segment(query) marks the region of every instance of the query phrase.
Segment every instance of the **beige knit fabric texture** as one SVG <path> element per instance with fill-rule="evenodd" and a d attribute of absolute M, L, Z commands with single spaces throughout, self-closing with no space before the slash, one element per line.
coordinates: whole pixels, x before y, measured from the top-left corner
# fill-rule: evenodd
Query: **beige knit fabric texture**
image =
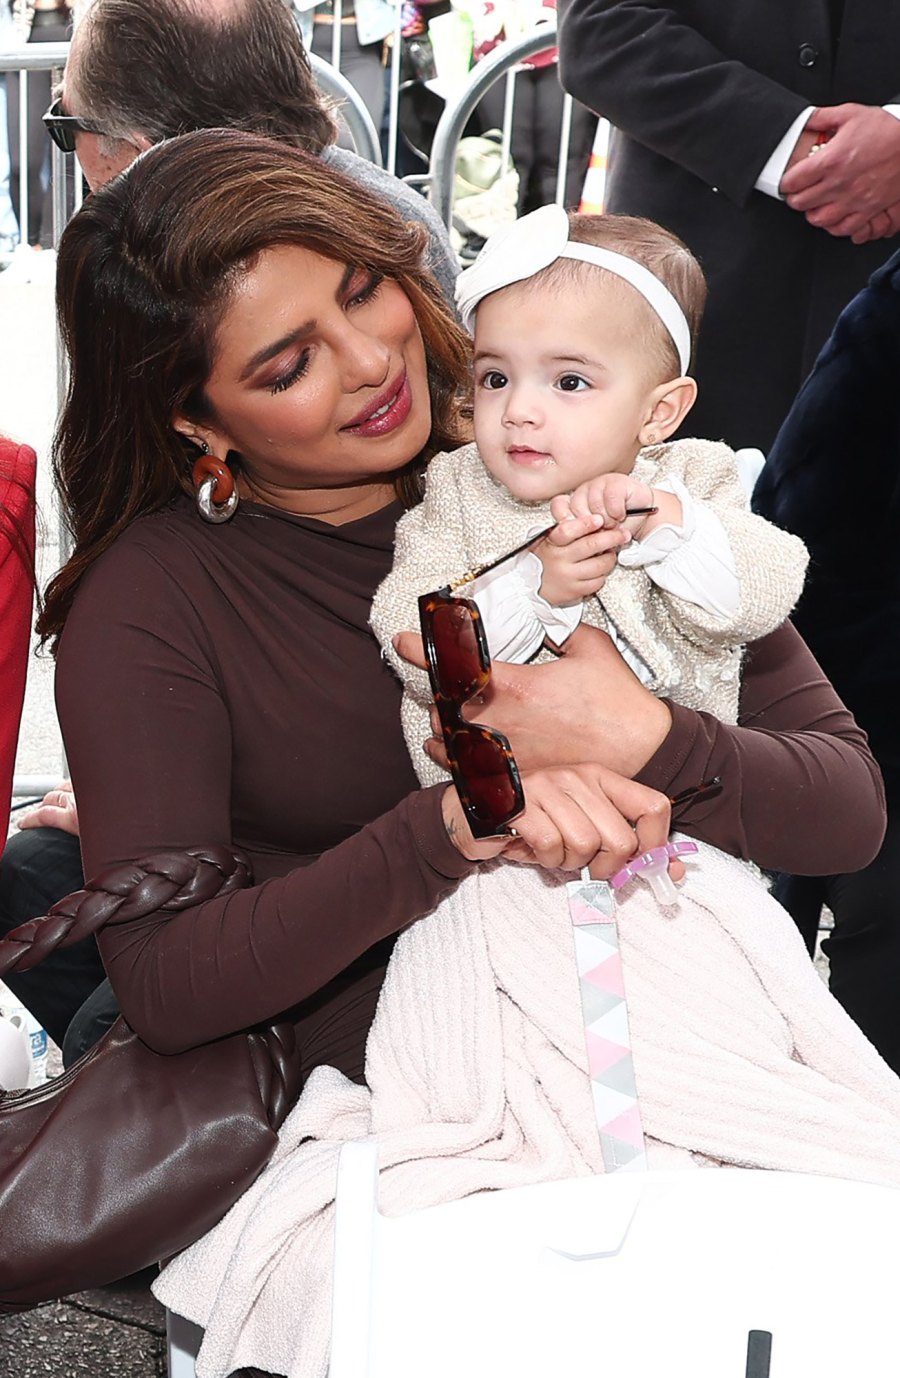
<path fill-rule="evenodd" d="M 777 628 L 790 613 L 801 592 L 808 557 L 801 541 L 752 513 L 738 476 L 734 452 L 722 443 L 688 439 L 648 448 L 640 452 L 634 472 L 639 481 L 652 485 L 672 476 L 681 480 L 697 502 L 707 505 L 722 521 L 734 556 L 741 589 L 741 603 L 734 618 L 726 622 L 656 587 L 643 568 L 628 569 L 617 564 L 600 594 L 585 600 L 584 622 L 608 631 L 612 625 L 652 671 L 654 692 L 730 723 L 737 722 L 741 658 L 744 645 Z M 513 498 L 486 472 L 474 443 L 455 451 L 434 457 L 428 469 L 425 501 L 402 516 L 397 528 L 394 567 L 374 596 L 371 623 L 388 659 L 405 684 L 401 716 L 407 744 L 421 783 L 434 784 L 448 776 L 422 753 L 422 743 L 430 734 L 428 710 L 432 700 L 427 674 L 403 662 L 390 644 L 398 631 L 419 629 L 417 597 L 513 550 L 535 529 L 552 524 L 549 505 L 526 506 Z"/>

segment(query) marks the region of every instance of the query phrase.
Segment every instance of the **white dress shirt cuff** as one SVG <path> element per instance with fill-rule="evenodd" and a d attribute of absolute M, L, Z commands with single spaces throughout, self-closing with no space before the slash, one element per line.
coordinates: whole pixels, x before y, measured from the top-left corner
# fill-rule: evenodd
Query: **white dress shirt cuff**
<path fill-rule="evenodd" d="M 779 191 L 780 183 L 798 138 L 815 108 L 810 106 L 798 115 L 772 153 L 761 171 L 755 185 L 756 189 L 776 199 L 784 200 Z M 900 121 L 900 104 L 888 104 L 881 107 L 888 113 Z"/>
<path fill-rule="evenodd" d="M 780 183 L 799 137 L 815 107 L 809 106 L 797 116 L 770 156 L 760 173 L 755 184 L 756 189 L 776 199 L 784 200 L 779 191 Z"/>

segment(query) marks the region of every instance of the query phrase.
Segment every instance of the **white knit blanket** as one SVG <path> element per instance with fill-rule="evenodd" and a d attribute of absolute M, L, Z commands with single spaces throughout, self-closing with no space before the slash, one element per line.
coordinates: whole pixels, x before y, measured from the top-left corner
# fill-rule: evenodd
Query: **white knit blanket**
<path fill-rule="evenodd" d="M 221 1378 L 246 1365 L 294 1378 L 324 1378 L 327 1369 L 334 1192 L 339 1149 L 346 1140 L 377 1136 L 381 1163 L 380 1208 L 394 1215 L 472 1193 L 603 1171 L 588 1081 L 565 878 L 501 862 L 470 875 L 436 912 L 408 929 L 397 944 L 367 1048 L 369 1089 L 351 1084 L 332 1068 L 317 1068 L 285 1126 L 271 1164 L 220 1224 L 167 1267 L 153 1288 L 162 1303 L 206 1328 L 197 1368 L 200 1378 Z M 900 1186 L 900 1083 L 828 992 L 812 966 L 792 921 L 742 864 L 704 845 L 674 909 L 660 910 L 644 883 L 631 885 L 619 903 L 619 930 L 641 1111 L 652 1167 L 734 1165 L 813 1172 Z"/>

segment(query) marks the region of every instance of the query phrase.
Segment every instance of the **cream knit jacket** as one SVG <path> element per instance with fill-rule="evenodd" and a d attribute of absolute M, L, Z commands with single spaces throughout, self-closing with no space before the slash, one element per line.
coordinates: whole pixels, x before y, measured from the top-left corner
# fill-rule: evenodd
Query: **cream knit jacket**
<path fill-rule="evenodd" d="M 652 690 L 687 707 L 711 713 L 724 722 L 737 722 L 742 646 L 777 628 L 789 615 L 801 592 L 808 557 L 801 541 L 750 512 L 738 475 L 733 451 L 721 443 L 688 439 L 641 450 L 634 468 L 635 477 L 650 486 L 672 476 L 681 480 L 697 502 L 707 505 L 721 519 L 731 546 L 742 593 L 736 616 L 726 621 L 657 587 L 642 568 L 615 567 L 600 594 L 586 600 L 583 621 L 624 638 L 653 674 Z M 494 481 L 483 466 L 474 443 L 435 457 L 429 464 L 424 502 L 404 515 L 397 526 L 394 567 L 375 594 L 370 622 L 388 659 L 404 683 L 402 719 L 408 749 L 423 785 L 447 779 L 446 773 L 427 758 L 420 747 L 430 733 L 428 712 L 432 699 L 427 675 L 398 658 L 390 640 L 399 631 L 419 628 L 417 598 L 517 547 L 535 528 L 553 523 L 547 505 L 522 505 Z"/>

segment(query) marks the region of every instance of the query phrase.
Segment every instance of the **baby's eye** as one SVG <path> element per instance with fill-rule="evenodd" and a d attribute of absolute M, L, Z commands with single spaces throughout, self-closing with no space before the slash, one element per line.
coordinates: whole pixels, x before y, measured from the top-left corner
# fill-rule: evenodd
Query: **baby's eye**
<path fill-rule="evenodd" d="M 508 379 L 506 375 L 500 371 L 495 369 L 489 369 L 483 375 L 481 381 L 481 386 L 486 389 L 491 390 L 496 390 L 504 388 L 507 385 Z"/>
<path fill-rule="evenodd" d="M 560 376 L 557 384 L 560 390 L 567 392 L 576 392 L 588 387 L 589 385 L 585 379 L 579 375 L 572 373 L 567 373 Z"/>

